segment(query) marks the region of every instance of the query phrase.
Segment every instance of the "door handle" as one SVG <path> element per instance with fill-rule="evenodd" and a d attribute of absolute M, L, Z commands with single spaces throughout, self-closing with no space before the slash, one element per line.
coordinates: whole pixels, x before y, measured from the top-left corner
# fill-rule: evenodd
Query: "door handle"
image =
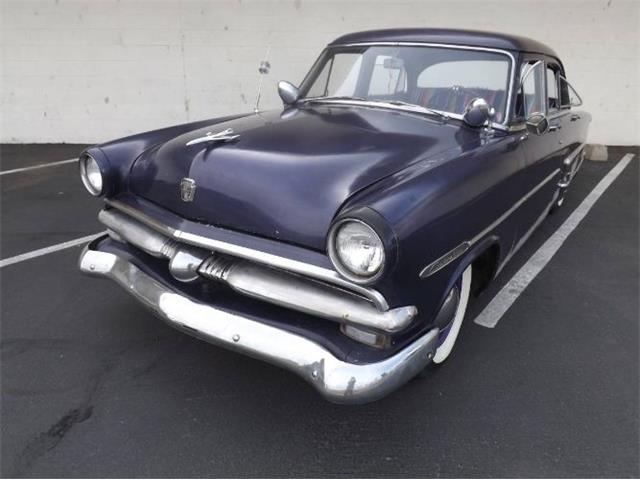
<path fill-rule="evenodd" d="M 581 118 L 580 115 L 576 114 L 573 114 L 570 119 L 571 121 L 575 121 L 580 119 Z"/>
<path fill-rule="evenodd" d="M 558 130 L 562 128 L 561 125 L 550 125 L 549 127 L 549 131 L 552 132 Z"/>

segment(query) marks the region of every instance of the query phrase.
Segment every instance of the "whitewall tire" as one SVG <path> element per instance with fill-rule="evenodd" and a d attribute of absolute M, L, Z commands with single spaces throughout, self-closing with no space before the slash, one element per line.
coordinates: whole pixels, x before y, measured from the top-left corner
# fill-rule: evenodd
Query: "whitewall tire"
<path fill-rule="evenodd" d="M 469 298 L 470 288 L 472 276 L 472 267 L 470 264 L 465 270 L 462 275 L 460 290 L 460 298 L 450 327 L 445 339 L 437 349 L 433 358 L 433 362 L 437 364 L 444 362 L 449 356 L 454 346 L 458 336 L 465 314 Z"/>

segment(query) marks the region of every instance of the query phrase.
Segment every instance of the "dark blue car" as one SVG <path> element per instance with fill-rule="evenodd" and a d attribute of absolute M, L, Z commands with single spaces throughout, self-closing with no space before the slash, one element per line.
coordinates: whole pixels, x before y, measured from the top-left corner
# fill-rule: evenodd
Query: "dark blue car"
<path fill-rule="evenodd" d="M 590 114 L 576 109 L 582 102 L 565 78 L 564 65 L 551 48 L 532 40 L 503 34 L 451 30 L 405 29 L 372 31 L 345 35 L 328 45 L 298 88 L 284 81 L 278 85 L 284 109 L 213 119 L 152 131 L 88 148 L 80 157 L 81 178 L 91 194 L 104 197 L 105 207 L 98 215 L 108 234 L 90 243 L 81 254 L 80 269 L 86 273 L 111 278 L 174 327 L 205 340 L 292 369 L 333 402 L 360 403 L 375 400 L 399 387 L 431 363 L 439 364 L 449 356 L 458 335 L 470 295 L 477 295 L 492 280 L 549 212 L 562 204 L 565 192 L 582 161 Z"/>

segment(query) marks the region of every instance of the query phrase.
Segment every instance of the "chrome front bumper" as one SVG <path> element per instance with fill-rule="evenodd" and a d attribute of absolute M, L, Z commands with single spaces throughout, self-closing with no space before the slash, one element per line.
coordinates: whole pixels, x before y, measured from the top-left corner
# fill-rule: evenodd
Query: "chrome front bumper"
<path fill-rule="evenodd" d="M 345 289 L 332 286 L 308 277 L 225 254 L 218 251 L 187 244 L 161 234 L 152 228 L 115 209 L 99 212 L 99 219 L 107 228 L 110 236 L 121 243 L 128 243 L 155 257 L 169 259 L 169 272 L 179 281 L 188 282 L 201 277 L 224 283 L 241 294 L 298 311 L 344 324 L 376 330 L 382 333 L 394 333 L 405 329 L 418 314 L 416 306 L 404 306 L 381 310 L 370 301 Z"/>
<path fill-rule="evenodd" d="M 153 310 L 169 325 L 211 343 L 247 354 L 293 371 L 310 383 L 328 400 L 338 403 L 367 403 L 383 397 L 402 385 L 422 370 L 431 360 L 437 347 L 438 333 L 436 329 L 430 331 L 393 356 L 377 363 L 363 364 L 351 364 L 338 359 L 323 347 L 306 338 L 215 307 L 192 300 L 168 285 L 159 282 L 127 260 L 115 254 L 91 249 L 88 245 L 83 251 L 79 260 L 80 268 L 84 273 L 113 279 L 142 303 Z"/>

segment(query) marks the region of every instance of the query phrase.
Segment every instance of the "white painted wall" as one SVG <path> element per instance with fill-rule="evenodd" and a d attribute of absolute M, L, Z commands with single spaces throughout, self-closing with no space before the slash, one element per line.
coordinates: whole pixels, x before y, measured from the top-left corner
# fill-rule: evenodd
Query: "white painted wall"
<path fill-rule="evenodd" d="M 258 77 L 257 67 L 270 44 L 272 71 L 265 84 L 263 106 L 279 106 L 275 85 L 279 78 L 299 82 L 326 43 L 344 33 L 365 29 L 395 27 L 451 27 L 503 31 L 532 37 L 551 45 L 564 60 L 569 79 L 584 98 L 593 115 L 590 142 L 612 144 L 640 144 L 640 66 L 639 57 L 640 2 L 632 0 L 567 1 L 475 1 L 337 2 L 304 0 L 278 1 L 221 0 L 217 1 L 136 1 L 132 0 L 54 1 L 6 1 L 2 1 L 0 129 L 0 142 L 96 142 L 172 124 L 253 109 Z"/>

